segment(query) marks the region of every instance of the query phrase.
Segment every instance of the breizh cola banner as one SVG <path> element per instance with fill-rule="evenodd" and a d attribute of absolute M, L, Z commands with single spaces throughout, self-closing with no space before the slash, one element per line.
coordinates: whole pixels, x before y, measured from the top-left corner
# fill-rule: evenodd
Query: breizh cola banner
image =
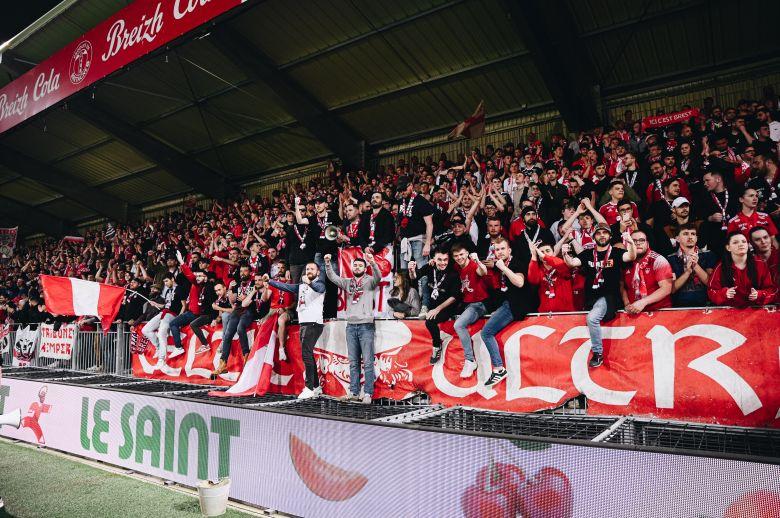
<path fill-rule="evenodd" d="M 299 516 L 314 517 L 416 516 L 481 517 L 489 516 L 538 518 L 675 516 L 680 517 L 766 516 L 779 499 L 780 466 L 721 459 L 482 437 L 333 420 L 106 390 L 4 378 L 0 393 L 0 414 L 20 408 L 25 416 L 19 429 L 0 427 L 0 435 L 110 463 L 191 486 L 199 480 L 230 476 L 232 498 Z M 686 491 L 670 491 L 669 474 L 685 482 Z"/>
<path fill-rule="evenodd" d="M 136 0 L 66 46 L 15 80 L 0 89 L 0 133 L 4 132 L 36 114 L 72 95 L 126 65 L 235 7 L 245 0 Z"/>

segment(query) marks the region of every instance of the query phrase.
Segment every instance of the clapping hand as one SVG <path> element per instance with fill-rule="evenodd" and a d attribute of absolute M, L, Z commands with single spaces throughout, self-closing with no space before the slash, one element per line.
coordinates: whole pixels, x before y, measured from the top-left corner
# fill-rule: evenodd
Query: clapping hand
<path fill-rule="evenodd" d="M 727 299 L 734 299 L 736 294 L 736 287 L 732 287 L 727 289 L 726 294 Z"/>
<path fill-rule="evenodd" d="M 755 288 L 751 288 L 751 291 L 748 297 L 749 300 L 752 301 L 756 301 L 758 297 L 758 292 Z"/>

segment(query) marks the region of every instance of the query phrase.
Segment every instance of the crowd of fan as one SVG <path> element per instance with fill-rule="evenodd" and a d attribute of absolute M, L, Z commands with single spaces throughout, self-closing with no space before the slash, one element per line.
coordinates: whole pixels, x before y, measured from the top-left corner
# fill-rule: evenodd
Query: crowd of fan
<path fill-rule="evenodd" d="M 325 255 L 336 255 L 340 247 L 355 246 L 392 260 L 396 272 L 390 304 L 395 318 L 417 317 L 435 321 L 465 313 L 478 318 L 497 309 L 507 277 L 504 271 L 511 256 L 527 285 L 517 313 L 589 310 L 606 295 L 606 315 L 623 308 L 630 313 L 673 307 L 768 305 L 777 301 L 778 263 L 777 225 L 780 218 L 778 147 L 780 128 L 777 95 L 758 101 L 740 101 L 736 107 L 723 108 L 706 99 L 698 116 L 680 124 L 645 131 L 629 112 L 614 127 L 594 129 L 569 140 L 560 134 L 543 143 L 531 132 L 525 142 L 472 150 L 467 156 L 401 160 L 374 170 L 347 170 L 332 164 L 323 180 L 292 185 L 265 198 L 214 201 L 209 208 L 191 207 L 138 224 L 117 225 L 115 235 L 90 230 L 81 240 L 50 240 L 31 246 L 18 246 L 13 258 L 0 262 L 0 322 L 40 323 L 58 319 L 47 312 L 38 286 L 38 274 L 62 275 L 130 287 L 118 319 L 132 324 L 152 318 L 162 308 L 178 315 L 191 307 L 199 325 L 220 321 L 219 301 L 248 285 L 269 286 L 262 276 L 297 283 L 310 261 L 322 268 Z M 274 303 L 274 295 L 259 299 L 252 319 L 272 310 L 287 311 L 294 307 L 294 297 Z M 194 272 L 222 290 L 209 289 L 205 301 L 187 301 Z M 336 317 L 336 286 L 328 281 L 324 318 Z M 436 271 L 447 271 L 456 266 L 455 286 L 444 286 Z M 506 238 L 510 256 L 497 258 L 495 248 Z M 474 261 L 478 275 L 463 265 Z M 441 307 L 450 294 L 456 300 Z"/>

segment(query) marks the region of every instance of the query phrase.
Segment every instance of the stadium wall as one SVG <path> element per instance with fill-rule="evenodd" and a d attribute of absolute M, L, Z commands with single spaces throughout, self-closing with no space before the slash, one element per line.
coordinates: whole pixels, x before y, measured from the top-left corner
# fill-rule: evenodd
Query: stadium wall
<path fill-rule="evenodd" d="M 18 409 L 28 410 L 20 428 L 0 427 L 0 435 L 119 466 L 194 487 L 201 480 L 231 477 L 231 498 L 299 516 L 356 516 L 381 515 L 404 516 L 516 516 L 555 516 L 562 517 L 736 516 L 735 510 L 763 516 L 778 502 L 777 481 L 780 477 L 779 465 L 720 458 L 662 453 L 564 441 L 528 441 L 506 436 L 413 429 L 405 426 L 290 414 L 273 408 L 251 409 L 113 390 L 6 378 L 0 400 L 0 413 Z M 671 490 L 670 477 L 686 483 Z"/>

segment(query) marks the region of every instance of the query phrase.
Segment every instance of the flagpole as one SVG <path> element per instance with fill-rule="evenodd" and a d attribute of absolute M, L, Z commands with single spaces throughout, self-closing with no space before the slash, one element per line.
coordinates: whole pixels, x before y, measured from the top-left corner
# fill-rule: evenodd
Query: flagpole
<path fill-rule="evenodd" d="M 139 296 L 145 300 L 151 303 L 154 302 L 142 294 L 134 290 L 127 288 L 125 288 L 126 290 Z"/>

